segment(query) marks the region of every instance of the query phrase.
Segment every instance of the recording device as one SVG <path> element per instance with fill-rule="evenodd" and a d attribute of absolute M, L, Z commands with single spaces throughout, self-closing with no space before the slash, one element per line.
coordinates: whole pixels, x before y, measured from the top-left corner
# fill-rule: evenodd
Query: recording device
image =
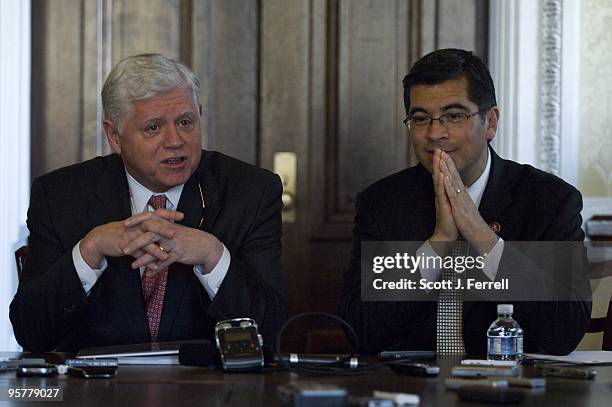
<path fill-rule="evenodd" d="M 460 388 L 471 386 L 489 387 L 496 388 L 505 388 L 509 386 L 508 380 L 504 378 L 489 379 L 485 378 L 481 379 L 453 378 L 446 378 L 445 381 L 445 388 L 448 390 L 457 390 Z"/>
<path fill-rule="evenodd" d="M 517 365 L 518 363 L 517 361 L 509 360 L 498 360 L 476 359 L 465 359 L 461 361 L 462 366 L 463 365 L 489 366 L 494 366 L 511 367 Z"/>
<path fill-rule="evenodd" d="M 347 390 L 338 386 L 329 384 L 323 384 L 315 382 L 291 382 L 277 386 L 277 395 L 283 405 L 297 407 L 316 407 L 320 406 L 331 407 L 347 407 L 348 395 Z"/>
<path fill-rule="evenodd" d="M 382 361 L 403 360 L 401 359 L 415 360 L 432 361 L 436 359 L 436 352 L 432 351 L 419 351 L 397 350 L 392 351 L 383 351 L 378 354 L 378 359 Z"/>
<path fill-rule="evenodd" d="M 21 366 L 38 365 L 42 365 L 46 364 L 45 359 L 41 358 L 22 358 L 24 359 L 16 358 L 2 358 L 0 361 L 0 371 L 10 370 L 14 370 Z"/>
<path fill-rule="evenodd" d="M 76 377 L 87 379 L 102 378 L 111 378 L 116 375 L 118 370 L 117 367 L 109 366 L 81 366 L 77 367 L 73 366 L 69 366 L 68 369 L 67 374 L 71 376 Z"/>
<path fill-rule="evenodd" d="M 451 372 L 452 376 L 459 377 L 492 377 L 499 376 L 503 377 L 512 376 L 518 376 L 519 372 L 519 366 L 504 367 L 484 366 L 477 366 L 463 365 L 459 366 L 453 367 Z"/>
<path fill-rule="evenodd" d="M 259 335 L 256 321 L 250 318 L 237 318 L 218 322 L 215 327 L 215 341 L 221 357 L 221 364 L 224 370 L 230 372 L 239 372 L 260 370 L 264 365 L 264 357 L 262 349 L 262 337 Z"/>
<path fill-rule="evenodd" d="M 43 364 L 34 365 L 18 366 L 17 368 L 16 375 L 19 377 L 49 377 L 57 375 L 58 373 L 57 369 L 53 364 Z"/>
<path fill-rule="evenodd" d="M 447 390 L 456 390 L 463 387 L 478 385 L 476 386 L 497 388 L 514 387 L 529 388 L 533 389 L 546 387 L 546 378 L 515 377 L 505 377 L 501 378 L 486 378 L 478 379 L 470 378 L 472 379 L 464 378 L 449 378 L 445 380 L 445 385 Z"/>
<path fill-rule="evenodd" d="M 64 363 L 70 367 L 111 367 L 118 368 L 118 358 L 107 358 L 91 359 L 87 359 L 67 358 Z"/>
<path fill-rule="evenodd" d="M 391 365 L 391 370 L 399 374 L 404 375 L 417 376 L 426 377 L 430 377 L 437 376 L 441 369 L 437 366 L 431 366 L 427 364 L 419 363 L 398 363 Z"/>
<path fill-rule="evenodd" d="M 582 369 L 578 368 L 558 366 L 540 365 L 536 365 L 536 372 L 541 374 L 545 376 L 553 376 L 565 378 L 588 380 L 592 380 L 596 377 L 597 373 L 595 370 Z"/>

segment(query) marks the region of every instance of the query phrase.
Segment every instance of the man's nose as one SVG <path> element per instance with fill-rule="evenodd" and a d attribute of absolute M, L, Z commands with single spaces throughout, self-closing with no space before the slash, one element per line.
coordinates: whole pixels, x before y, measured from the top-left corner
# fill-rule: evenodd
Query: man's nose
<path fill-rule="evenodd" d="M 429 139 L 433 140 L 437 140 L 445 138 L 448 138 L 448 132 L 446 128 L 442 125 L 439 119 L 437 120 L 432 120 L 427 130 L 427 135 Z"/>
<path fill-rule="evenodd" d="M 167 148 L 176 148 L 181 146 L 185 143 L 179 130 L 176 126 L 168 126 L 168 130 L 165 135 L 164 146 Z"/>

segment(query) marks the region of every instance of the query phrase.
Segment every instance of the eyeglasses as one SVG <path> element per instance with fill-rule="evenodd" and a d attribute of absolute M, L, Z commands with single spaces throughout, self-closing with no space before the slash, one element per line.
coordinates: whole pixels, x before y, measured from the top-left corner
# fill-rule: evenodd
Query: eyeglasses
<path fill-rule="evenodd" d="M 462 128 L 469 118 L 484 112 L 484 110 L 480 110 L 470 114 L 458 112 L 447 113 L 439 116 L 437 119 L 430 116 L 418 114 L 416 115 L 406 117 L 403 122 L 410 131 L 415 131 L 422 130 L 429 127 L 433 120 L 439 120 L 440 124 L 447 129 L 453 129 Z"/>

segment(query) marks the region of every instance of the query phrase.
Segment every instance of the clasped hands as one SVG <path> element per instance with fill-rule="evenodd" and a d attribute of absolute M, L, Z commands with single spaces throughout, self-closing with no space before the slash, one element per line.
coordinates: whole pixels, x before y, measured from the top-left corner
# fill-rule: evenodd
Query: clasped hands
<path fill-rule="evenodd" d="M 498 237 L 489 227 L 480 214 L 477 207 L 470 197 L 453 160 L 448 154 L 440 149 L 436 149 L 433 157 L 432 174 L 435 192 L 436 224 L 433 235 L 428 239 L 437 252 L 447 254 L 460 235 L 473 245 L 479 254 L 489 253 L 497 242 Z"/>
<path fill-rule="evenodd" d="M 82 239 L 80 247 L 82 258 L 93 268 L 99 268 L 102 261 L 105 257 L 117 257 L 130 254 L 135 259 L 131 266 L 135 269 L 146 266 L 155 269 L 161 269 L 175 263 L 194 265 L 202 265 L 205 272 L 211 271 L 221 258 L 223 251 L 223 246 L 219 240 L 211 234 L 198 229 L 188 227 L 174 223 L 184 218 L 183 213 L 165 209 L 158 209 L 152 212 L 143 212 L 132 216 L 123 221 L 112 222 L 95 227 Z"/>

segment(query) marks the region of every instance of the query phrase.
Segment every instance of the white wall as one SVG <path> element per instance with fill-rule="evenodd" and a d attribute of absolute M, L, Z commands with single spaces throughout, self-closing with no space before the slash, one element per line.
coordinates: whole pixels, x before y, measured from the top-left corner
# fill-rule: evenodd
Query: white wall
<path fill-rule="evenodd" d="M 8 307 L 16 289 L 17 279 L 14 251 L 24 243 L 27 233 L 25 226 L 26 213 L 29 199 L 30 177 L 30 21 L 30 0 L 0 0 L 0 170 L 0 235 L 0 351 L 17 350 L 18 346 L 13 336 L 13 332 L 8 316 Z"/>

